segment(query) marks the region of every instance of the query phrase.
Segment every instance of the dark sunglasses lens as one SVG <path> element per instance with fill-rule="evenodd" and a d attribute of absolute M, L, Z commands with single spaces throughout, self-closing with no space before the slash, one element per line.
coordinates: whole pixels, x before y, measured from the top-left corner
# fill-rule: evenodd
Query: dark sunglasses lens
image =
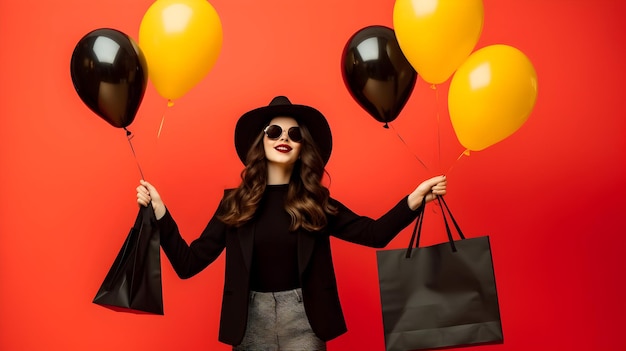
<path fill-rule="evenodd" d="M 302 141 L 302 137 L 301 132 L 299 127 L 291 127 L 288 131 L 289 138 L 293 141 L 296 142 L 298 142 Z"/>
<path fill-rule="evenodd" d="M 276 125 L 271 125 L 266 128 L 266 135 L 271 139 L 276 139 L 280 137 L 282 133 L 282 129 L 280 126 Z"/>

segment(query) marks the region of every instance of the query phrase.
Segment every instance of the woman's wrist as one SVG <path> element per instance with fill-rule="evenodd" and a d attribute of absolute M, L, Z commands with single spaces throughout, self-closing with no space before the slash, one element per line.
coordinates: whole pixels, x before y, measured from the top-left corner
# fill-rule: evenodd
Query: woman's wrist
<path fill-rule="evenodd" d="M 423 196 L 419 195 L 414 192 L 407 197 L 407 202 L 410 209 L 414 211 L 419 209 L 423 200 Z"/>
<path fill-rule="evenodd" d="M 153 208 L 155 215 L 156 219 L 159 220 L 164 216 L 166 212 L 166 208 L 164 204 L 163 203 L 159 204 L 154 204 L 153 202 Z"/>

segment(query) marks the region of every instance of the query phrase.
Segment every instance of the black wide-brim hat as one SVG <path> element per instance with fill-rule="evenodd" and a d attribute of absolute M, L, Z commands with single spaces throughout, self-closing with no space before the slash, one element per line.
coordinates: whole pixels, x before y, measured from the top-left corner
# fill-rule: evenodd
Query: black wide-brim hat
<path fill-rule="evenodd" d="M 245 165 L 247 154 L 256 138 L 274 117 L 291 117 L 295 119 L 299 125 L 305 125 L 312 137 L 319 150 L 321 156 L 325 165 L 328 161 L 332 151 L 332 135 L 329 124 L 323 114 L 313 107 L 302 105 L 292 104 L 288 98 L 284 96 L 277 96 L 266 106 L 254 109 L 242 115 L 239 119 L 236 125 L 234 138 L 235 140 L 235 147 L 239 158 Z"/>

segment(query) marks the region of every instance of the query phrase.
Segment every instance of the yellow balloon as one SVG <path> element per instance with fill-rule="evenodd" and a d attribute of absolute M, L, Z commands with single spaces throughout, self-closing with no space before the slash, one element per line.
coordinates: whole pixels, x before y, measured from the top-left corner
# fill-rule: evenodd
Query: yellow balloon
<path fill-rule="evenodd" d="M 397 0 L 394 5 L 393 14 L 393 23 L 398 42 L 404 54 L 413 67 L 424 80 L 432 84 L 438 84 L 447 80 L 474 49 L 482 31 L 484 16 L 483 4 L 481 0 Z"/>
<path fill-rule="evenodd" d="M 469 150 L 477 151 L 482 150 L 508 137 L 520 128 L 527 120 L 536 102 L 538 88 L 536 72 L 530 60 L 519 50 L 509 45 L 491 45 L 476 51 L 458 68 L 451 81 L 448 94 L 448 108 L 453 128 L 461 144 Z"/>
<path fill-rule="evenodd" d="M 139 45 L 145 55 L 148 66 L 149 77 L 160 95 L 171 101 L 184 95 L 204 78 L 215 64 L 221 50 L 223 36 L 221 22 L 216 10 L 206 0 L 157 0 L 148 9 L 141 22 L 139 32 Z"/>

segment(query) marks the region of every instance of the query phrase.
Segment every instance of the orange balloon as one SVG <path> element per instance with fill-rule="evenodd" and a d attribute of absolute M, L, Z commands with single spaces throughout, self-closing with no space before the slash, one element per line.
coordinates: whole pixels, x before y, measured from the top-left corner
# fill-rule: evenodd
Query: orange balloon
<path fill-rule="evenodd" d="M 438 84 L 447 80 L 472 52 L 481 34 L 484 20 L 484 12 L 482 0 L 396 0 L 393 11 L 393 23 L 398 42 L 404 54 L 413 67 L 424 80 L 432 84 Z"/>
<path fill-rule="evenodd" d="M 139 45 L 143 51 L 147 61 L 149 77 L 159 94 L 171 101 L 184 95 L 204 78 L 216 62 L 221 49 L 223 37 L 221 22 L 215 9 L 205 0 L 157 0 L 148 9 L 141 22 L 139 32 Z"/>
<path fill-rule="evenodd" d="M 448 96 L 448 107 L 453 128 L 461 144 L 469 150 L 476 151 L 482 150 L 508 137 L 520 128 L 527 120 L 536 102 L 538 88 L 536 72 L 530 60 L 519 50 L 509 45 L 491 45 L 476 51 L 458 68 L 451 81 Z"/>

